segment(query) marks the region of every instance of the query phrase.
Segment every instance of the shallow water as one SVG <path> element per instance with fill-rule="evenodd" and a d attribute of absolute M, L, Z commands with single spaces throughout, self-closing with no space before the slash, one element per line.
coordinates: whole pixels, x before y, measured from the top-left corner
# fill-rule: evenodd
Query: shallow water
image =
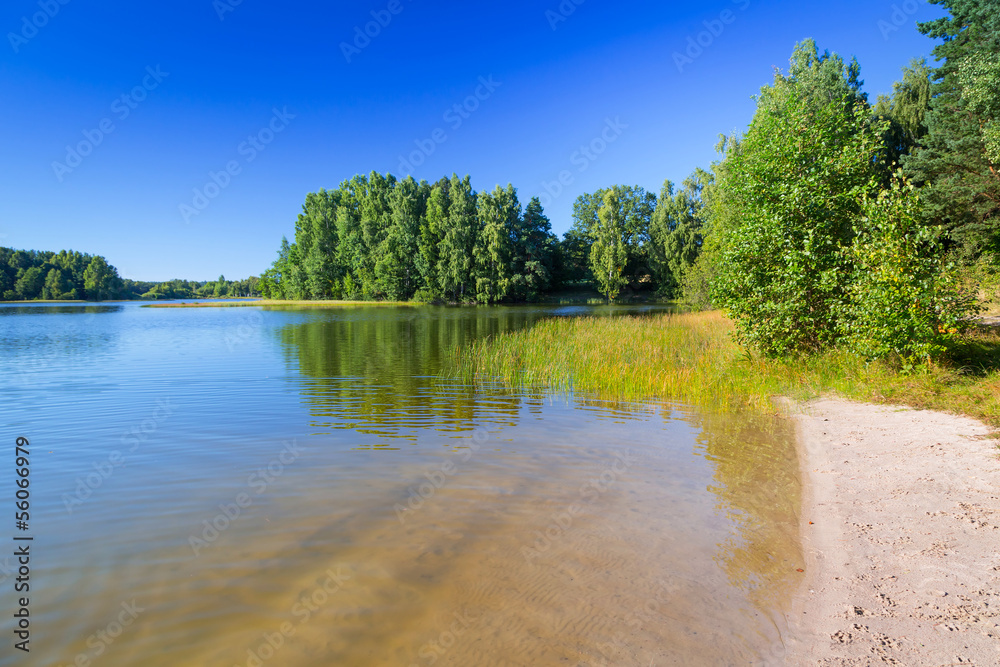
<path fill-rule="evenodd" d="M 452 348 L 477 337 L 523 328 L 545 316 L 642 315 L 657 309 L 600 307 L 268 309 L 149 309 L 132 303 L 93 306 L 0 306 L 0 431 L 11 449 L 17 435 L 31 439 L 31 657 L 12 650 L 12 620 L 5 612 L 0 664 L 71 665 L 81 654 L 95 665 L 578 665 L 769 664 L 780 659 L 784 608 L 799 576 L 797 465 L 788 424 L 778 418 L 709 414 L 678 405 L 615 404 L 581 396 L 475 389 L 445 377 Z M 12 558 L 0 559 L 0 600 L 14 608 Z M 2 470 L 4 484 L 13 489 L 13 456 Z"/>

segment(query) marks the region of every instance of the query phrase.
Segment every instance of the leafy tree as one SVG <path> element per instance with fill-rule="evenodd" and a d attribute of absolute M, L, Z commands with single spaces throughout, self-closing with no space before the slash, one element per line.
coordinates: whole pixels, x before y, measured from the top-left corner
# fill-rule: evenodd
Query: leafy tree
<path fill-rule="evenodd" d="M 457 175 L 453 175 L 450 184 L 450 203 L 448 219 L 448 228 L 440 244 L 438 277 L 441 290 L 458 302 L 466 299 L 466 288 L 473 285 L 474 251 L 477 243 L 479 223 L 477 217 L 476 194 L 472 189 L 469 175 L 460 180 Z"/>
<path fill-rule="evenodd" d="M 777 73 L 773 85 L 762 90 L 754 118 L 742 141 L 731 145 L 719 169 L 713 217 L 713 232 L 719 245 L 718 274 L 713 291 L 714 300 L 729 311 L 741 342 L 755 346 L 767 355 L 818 350 L 835 343 L 838 330 L 837 318 L 848 293 L 843 251 L 851 244 L 863 199 L 877 191 L 885 169 L 881 126 L 871 122 L 867 106 L 857 89 L 858 73 L 856 63 L 847 65 L 837 55 L 816 57 L 815 43 L 807 42 L 794 50 L 790 77 Z"/>
<path fill-rule="evenodd" d="M 492 193 L 481 193 L 477 198 L 477 210 L 480 226 L 473 253 L 475 259 L 474 272 L 477 302 L 491 304 L 505 299 L 512 288 L 512 277 L 511 266 L 514 259 L 514 250 L 512 242 L 520 226 L 521 208 L 516 191 L 509 183 L 506 189 L 498 185 Z"/>
<path fill-rule="evenodd" d="M 684 182 L 682 190 L 675 194 L 673 185 L 669 180 L 665 182 L 650 222 L 650 251 L 651 264 L 661 292 L 672 297 L 678 296 L 684 275 L 694 264 L 701 252 L 706 213 L 702 193 L 706 185 L 711 183 L 713 176 L 700 168 Z"/>
<path fill-rule="evenodd" d="M 115 268 L 109 265 L 102 256 L 94 256 L 88 265 L 84 273 L 84 289 L 89 300 L 105 300 L 111 298 L 120 287 L 120 279 Z"/>
<path fill-rule="evenodd" d="M 46 277 L 41 268 L 37 266 L 33 266 L 23 271 L 23 272 L 16 282 L 14 290 L 21 299 L 28 300 L 36 299 L 41 297 Z"/>
<path fill-rule="evenodd" d="M 416 261 L 421 222 L 425 214 L 427 192 L 411 176 L 396 184 L 389 195 L 390 221 L 389 227 L 377 251 L 377 260 L 375 267 L 377 291 L 392 300 L 405 300 L 413 296 L 420 282 Z"/>
<path fill-rule="evenodd" d="M 46 276 L 44 285 L 42 291 L 42 298 L 53 300 L 64 299 L 71 298 L 69 294 L 74 287 L 59 268 L 52 268 Z"/>
<path fill-rule="evenodd" d="M 421 219 L 418 242 L 418 253 L 415 259 L 422 281 L 421 289 L 428 300 L 434 300 L 441 295 L 439 276 L 440 249 L 448 224 L 450 200 L 449 193 L 450 183 L 449 179 L 441 179 L 432 189 L 428 197 L 425 214 Z"/>
<path fill-rule="evenodd" d="M 875 116 L 890 123 L 884 137 L 887 149 L 887 160 L 893 168 L 918 145 L 927 132 L 926 117 L 931 101 L 931 69 L 924 60 L 914 60 L 908 67 L 904 68 L 902 81 L 894 83 L 892 97 L 880 96 L 875 106 Z"/>
<path fill-rule="evenodd" d="M 626 247 L 628 234 L 626 220 L 619 200 L 614 190 L 605 191 L 604 204 L 598 212 L 598 221 L 592 231 L 594 239 L 590 252 L 590 260 L 591 268 L 600 292 L 610 301 L 616 299 L 622 287 L 628 284 L 628 279 L 624 274 L 628 258 Z"/>

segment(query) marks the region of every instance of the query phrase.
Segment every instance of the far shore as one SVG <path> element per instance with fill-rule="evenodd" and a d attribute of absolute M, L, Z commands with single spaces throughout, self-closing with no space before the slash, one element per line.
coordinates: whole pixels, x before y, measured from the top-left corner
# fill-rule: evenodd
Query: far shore
<path fill-rule="evenodd" d="M 225 301 L 207 302 L 195 301 L 179 303 L 165 303 L 151 302 L 142 306 L 152 308 L 202 308 L 225 307 L 262 306 L 305 306 L 319 308 L 349 306 L 414 306 L 427 305 L 419 302 L 381 301 L 288 300 L 245 299 L 238 301 Z"/>
<path fill-rule="evenodd" d="M 1000 451 L 988 425 L 965 417 L 931 411 L 857 403 L 839 399 L 824 399 L 791 406 L 799 427 L 799 452 L 804 494 L 800 523 L 807 574 L 790 611 L 782 663 L 789 665 L 827 665 L 902 664 L 916 666 L 1000 664 Z"/>

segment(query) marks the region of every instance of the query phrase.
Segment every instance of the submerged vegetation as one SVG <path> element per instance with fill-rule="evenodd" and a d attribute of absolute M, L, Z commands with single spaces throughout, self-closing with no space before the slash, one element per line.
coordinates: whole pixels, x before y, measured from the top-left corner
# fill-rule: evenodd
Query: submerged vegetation
<path fill-rule="evenodd" d="M 549 319 L 530 329 L 479 340 L 455 353 L 456 372 L 468 381 L 500 383 L 514 389 L 542 386 L 552 389 L 592 393 L 607 399 L 636 400 L 658 398 L 707 407 L 774 411 L 773 397 L 781 395 L 804 400 L 831 393 L 858 400 L 964 413 L 1000 428 L 1000 330 L 983 327 L 973 329 L 948 347 L 948 361 L 924 367 L 920 372 L 901 373 L 898 364 L 883 360 L 868 362 L 853 353 L 833 349 L 819 354 L 772 359 L 751 355 L 734 341 L 734 324 L 718 311 L 649 317 Z"/>

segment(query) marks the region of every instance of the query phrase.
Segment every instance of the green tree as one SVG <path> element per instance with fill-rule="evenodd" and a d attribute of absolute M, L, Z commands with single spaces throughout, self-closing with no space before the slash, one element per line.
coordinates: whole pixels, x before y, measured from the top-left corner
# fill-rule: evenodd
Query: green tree
<path fill-rule="evenodd" d="M 23 271 L 23 272 L 16 282 L 14 290 L 21 299 L 28 300 L 36 299 L 41 297 L 46 277 L 41 268 L 37 266 L 33 266 Z"/>
<path fill-rule="evenodd" d="M 416 260 L 421 221 L 425 213 L 427 192 L 411 177 L 395 184 L 389 196 L 390 216 L 389 227 L 377 251 L 377 260 L 374 268 L 378 293 L 383 294 L 391 300 L 405 300 L 412 297 L 420 283 Z"/>
<path fill-rule="evenodd" d="M 476 300 L 481 303 L 495 303 L 507 297 L 512 286 L 512 264 L 514 257 L 513 239 L 520 225 L 521 208 L 516 191 L 509 183 L 505 189 L 498 185 L 492 193 L 481 193 L 477 198 L 477 212 L 480 225 L 473 251 Z"/>
<path fill-rule="evenodd" d="M 843 346 L 867 358 L 897 357 L 906 368 L 913 368 L 943 354 L 947 347 L 969 324 L 970 315 L 975 311 L 973 295 L 962 292 L 955 275 L 945 263 L 941 229 L 920 224 L 919 201 L 912 187 L 896 182 L 891 187 L 865 199 L 862 214 L 855 229 L 856 236 L 847 256 L 852 272 L 846 304 L 839 323 Z"/>
<path fill-rule="evenodd" d="M 713 176 L 707 172 L 699 169 L 684 181 L 683 188 L 675 194 L 673 185 L 669 180 L 665 182 L 650 222 L 650 252 L 651 264 L 661 293 L 671 297 L 678 296 L 684 275 L 694 264 L 701 252 L 706 213 L 702 193 L 707 184 L 711 183 Z"/>
<path fill-rule="evenodd" d="M 420 230 L 416 263 L 422 282 L 421 288 L 428 300 L 434 300 L 442 294 L 439 281 L 440 247 L 448 226 L 450 199 L 449 195 L 450 181 L 442 178 L 432 189 L 428 198 L 425 214 L 420 221 Z"/>
<path fill-rule="evenodd" d="M 622 287 L 628 284 L 629 280 L 624 274 L 628 260 L 627 245 L 628 234 L 626 220 L 618 198 L 613 190 L 605 191 L 603 206 L 598 211 L 598 221 L 592 231 L 594 239 L 590 251 L 590 262 L 592 271 L 599 290 L 610 301 L 616 299 Z"/>
<path fill-rule="evenodd" d="M 102 256 L 94 256 L 88 265 L 84 273 L 84 287 L 88 300 L 106 300 L 111 298 L 120 287 L 120 279 L 115 268 L 109 265 Z"/>
<path fill-rule="evenodd" d="M 459 302 L 467 299 L 466 289 L 473 285 L 474 253 L 478 237 L 479 225 L 476 202 L 477 196 L 472 188 L 469 176 L 461 180 L 453 174 L 450 184 L 450 205 L 448 215 L 448 226 L 440 245 L 438 278 L 442 292 L 452 295 L 454 301 Z"/>
<path fill-rule="evenodd" d="M 743 139 L 730 145 L 723 163 L 719 164 L 712 225 L 718 248 L 718 272 L 713 291 L 714 300 L 728 311 L 736 326 L 738 339 L 769 355 L 818 350 L 835 343 L 839 329 L 837 318 L 846 299 L 849 272 L 845 271 L 844 253 L 854 238 L 854 224 L 861 214 L 861 201 L 878 191 L 885 169 L 883 125 L 872 123 L 869 110 L 856 88 L 858 77 L 857 63 L 846 64 L 837 56 L 814 57 L 816 44 L 808 42 L 795 48 L 790 77 L 777 73 L 773 85 L 762 90 L 755 115 Z M 803 62 L 818 72 L 803 73 Z M 830 89 L 824 92 L 817 82 L 822 82 Z"/>
<path fill-rule="evenodd" d="M 951 15 L 918 25 L 920 31 L 931 38 L 944 40 L 932 52 L 942 65 L 936 69 L 931 108 L 926 120 L 928 131 L 918 148 L 902 161 L 908 177 L 922 187 L 921 198 L 925 223 L 944 226 L 949 232 L 951 242 L 959 246 L 969 261 L 1000 246 L 1000 166 L 995 149 L 1000 93 L 1000 0 L 930 0 L 934 4 L 943 5 Z"/>
<path fill-rule="evenodd" d="M 533 197 L 526 207 L 517 227 L 513 245 L 513 274 L 511 278 L 513 292 L 516 298 L 523 301 L 533 301 L 552 284 L 554 269 L 556 239 L 551 230 L 551 223 L 545 215 L 539 197 Z"/>
<path fill-rule="evenodd" d="M 73 289 L 72 285 L 59 268 L 51 268 L 46 276 L 42 292 L 42 298 L 45 299 L 55 300 L 69 298 L 69 292 Z"/>

